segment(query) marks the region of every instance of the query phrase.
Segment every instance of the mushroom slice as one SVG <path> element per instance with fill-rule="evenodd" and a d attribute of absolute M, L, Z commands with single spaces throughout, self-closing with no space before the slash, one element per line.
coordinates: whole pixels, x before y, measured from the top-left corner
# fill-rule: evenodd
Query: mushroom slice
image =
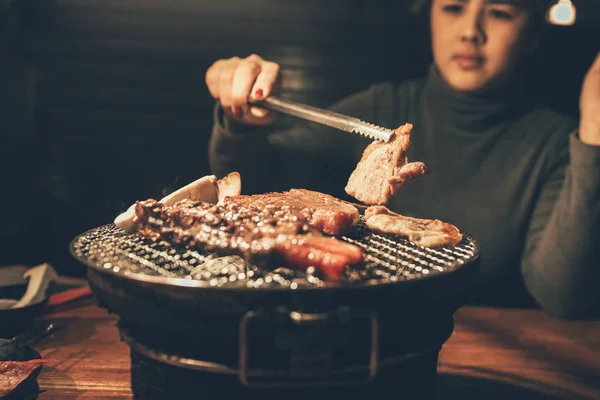
<path fill-rule="evenodd" d="M 217 182 L 218 188 L 218 203 L 221 204 L 224 198 L 228 196 L 237 196 L 241 194 L 241 175 L 237 172 L 232 172 Z"/>
<path fill-rule="evenodd" d="M 218 200 L 218 196 L 219 188 L 217 184 L 217 179 L 215 175 L 208 175 L 210 176 L 205 176 L 173 192 L 160 200 L 162 204 L 169 205 L 185 199 L 189 199 L 195 201 L 201 201 L 216 204 Z"/>
<path fill-rule="evenodd" d="M 135 204 L 133 204 L 124 212 L 118 215 L 115 219 L 113 223 L 118 227 L 122 229 L 128 233 L 134 233 L 137 229 L 137 218 L 135 212 Z"/>
<path fill-rule="evenodd" d="M 216 204 L 219 199 L 219 186 L 215 175 L 207 175 L 175 191 L 161 199 L 160 202 L 167 205 L 172 204 L 184 199 L 190 199 L 196 201 L 201 201 Z M 137 218 L 135 212 L 135 203 L 124 212 L 116 217 L 114 221 L 115 225 L 129 233 L 134 233 L 137 229 Z M 230 183 L 236 179 L 228 180 L 230 175 L 223 180 Z M 234 188 L 235 184 L 227 183 L 225 186 Z M 241 183 L 236 184 L 241 188 Z"/>

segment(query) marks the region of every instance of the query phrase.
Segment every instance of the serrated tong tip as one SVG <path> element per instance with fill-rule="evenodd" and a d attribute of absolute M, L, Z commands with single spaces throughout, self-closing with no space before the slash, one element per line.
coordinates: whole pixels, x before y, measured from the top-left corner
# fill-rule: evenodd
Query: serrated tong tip
<path fill-rule="evenodd" d="M 261 101 L 253 101 L 249 100 L 250 103 L 260 107 L 294 116 L 299 118 L 335 128 L 344 131 L 357 134 L 371 139 L 385 142 L 389 142 L 394 134 L 393 130 L 381 127 L 374 124 L 363 121 L 357 118 L 299 103 L 288 100 L 284 100 L 275 96 L 271 96 L 266 99 Z"/>
<path fill-rule="evenodd" d="M 356 133 L 371 139 L 386 142 L 390 141 L 394 132 L 393 130 L 381 127 L 367 122 L 361 121 L 362 126 L 356 126 L 351 132 Z"/>

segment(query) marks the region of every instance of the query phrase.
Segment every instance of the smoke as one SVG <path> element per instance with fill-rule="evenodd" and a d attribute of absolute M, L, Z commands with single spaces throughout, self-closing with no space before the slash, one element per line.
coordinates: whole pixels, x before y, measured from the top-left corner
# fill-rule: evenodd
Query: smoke
<path fill-rule="evenodd" d="M 166 187 L 162 189 L 162 197 L 164 197 L 170 194 L 182 186 L 180 182 L 181 181 L 181 177 L 180 176 L 176 176 L 175 180 L 167 186 Z"/>

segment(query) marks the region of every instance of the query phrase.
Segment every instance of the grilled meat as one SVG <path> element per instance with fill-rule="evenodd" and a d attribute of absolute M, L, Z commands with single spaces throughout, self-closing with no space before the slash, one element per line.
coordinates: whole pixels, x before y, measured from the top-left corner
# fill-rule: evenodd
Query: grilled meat
<path fill-rule="evenodd" d="M 35 360 L 23 361 L 0 361 L 0 397 L 7 395 L 15 389 L 35 372 L 39 368 L 48 361 L 44 359 L 33 359 Z"/>
<path fill-rule="evenodd" d="M 326 234 L 333 235 L 338 235 L 348 233 L 359 222 L 359 212 L 357 208 L 332 196 L 318 192 L 302 189 L 291 189 L 290 191 L 284 192 L 276 192 L 253 195 L 242 195 L 227 197 L 223 200 L 224 204 L 232 205 L 262 207 L 268 206 L 283 207 L 290 207 L 299 211 L 308 221 L 310 225 Z"/>
<path fill-rule="evenodd" d="M 221 205 L 185 200 L 169 205 L 151 199 L 145 201 L 137 202 L 135 211 L 140 225 L 139 233 L 145 236 L 176 244 L 181 244 L 207 252 L 213 252 L 224 255 L 238 255 L 247 261 L 261 267 L 269 267 L 290 266 L 303 269 L 313 266 L 331 280 L 339 280 L 346 266 L 363 263 L 363 252 L 359 247 L 326 236 L 310 225 L 309 221 L 302 211 L 288 205 L 264 204 L 238 204 L 232 201 L 227 201 Z"/>
<path fill-rule="evenodd" d="M 420 219 L 404 216 L 393 212 L 383 206 L 371 206 L 365 212 L 365 223 L 367 227 L 374 231 L 382 233 L 388 233 L 408 237 L 408 240 L 418 245 L 425 247 L 438 247 L 448 245 L 456 245 L 462 241 L 463 237 L 459 230 L 453 225 L 438 220 Z"/>
<path fill-rule="evenodd" d="M 376 141 L 367 146 L 356 168 L 352 173 L 345 188 L 347 193 L 363 203 L 371 205 L 384 205 L 403 187 L 412 180 L 427 174 L 427 169 L 424 163 L 420 162 L 408 163 L 407 152 L 410 145 L 410 137 L 412 128 L 412 124 L 405 124 L 396 129 L 391 141 L 387 143 Z"/>

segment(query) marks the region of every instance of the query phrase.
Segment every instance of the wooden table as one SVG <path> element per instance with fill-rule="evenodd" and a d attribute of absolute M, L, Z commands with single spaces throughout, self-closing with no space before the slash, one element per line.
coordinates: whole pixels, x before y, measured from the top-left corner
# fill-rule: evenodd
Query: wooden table
<path fill-rule="evenodd" d="M 438 399 L 494 399 L 511 400 L 517 396 L 530 400 L 571 399 L 600 399 L 600 321 L 569 322 L 553 320 L 536 310 L 508 310 L 466 307 L 457 312 L 455 332 L 442 351 L 439 366 Z M 46 319 L 60 323 L 66 323 L 67 327 L 38 343 L 35 347 L 49 362 L 43 369 L 38 379 L 41 392 L 39 400 L 96 399 L 120 399 L 131 398 L 129 348 L 120 339 L 115 325 L 117 318 L 89 302 L 77 308 L 47 315 Z"/>

